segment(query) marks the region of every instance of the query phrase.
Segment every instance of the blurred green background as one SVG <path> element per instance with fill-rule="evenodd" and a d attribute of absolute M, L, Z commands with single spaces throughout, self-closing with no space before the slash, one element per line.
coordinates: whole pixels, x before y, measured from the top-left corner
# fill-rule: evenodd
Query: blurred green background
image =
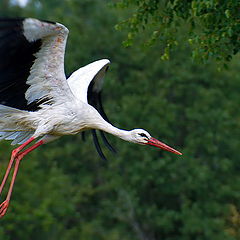
<path fill-rule="evenodd" d="M 229 240 L 240 239 L 240 175 L 239 143 L 240 129 L 239 91 L 240 85 L 240 64 L 238 55 L 230 62 L 228 70 L 218 71 L 216 64 L 209 62 L 204 65 L 191 60 L 189 47 L 185 44 L 179 35 L 179 46 L 172 53 L 169 61 L 161 61 L 163 49 L 161 44 L 157 42 L 150 48 L 142 48 L 138 43 L 127 49 L 122 44 L 126 37 L 127 32 L 115 30 L 115 25 L 129 16 L 130 9 L 120 9 L 113 7 L 108 0 L 32 0 L 24 7 L 15 6 L 14 1 L 2 0 L 0 4 L 0 15 L 33 17 L 60 22 L 69 28 L 70 32 L 66 52 L 66 74 L 70 73 L 81 66 L 102 58 L 109 58 L 112 63 L 105 79 L 103 97 L 106 112 L 115 126 L 126 129 L 143 128 L 149 131 L 153 136 L 184 153 L 182 157 L 156 149 L 127 143 L 112 136 L 108 136 L 119 152 L 116 156 L 104 149 L 108 162 L 101 160 L 94 148 L 90 134 L 84 143 L 80 135 L 63 137 L 59 140 L 42 147 L 33 152 L 23 160 L 7 215 L 0 222 L 0 240 L 71 240 L 75 239 L 88 240 Z M 6 140 L 0 143 L 0 173 L 3 177 L 13 147 Z M 144 40 L 146 32 L 138 36 L 139 41 Z"/>

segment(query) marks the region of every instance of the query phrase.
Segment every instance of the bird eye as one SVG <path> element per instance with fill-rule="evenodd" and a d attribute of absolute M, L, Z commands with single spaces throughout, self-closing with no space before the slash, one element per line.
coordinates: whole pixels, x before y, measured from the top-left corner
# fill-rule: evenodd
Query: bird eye
<path fill-rule="evenodd" d="M 144 137 L 149 138 L 145 135 L 147 134 L 141 133 L 138 134 L 142 137 Z"/>

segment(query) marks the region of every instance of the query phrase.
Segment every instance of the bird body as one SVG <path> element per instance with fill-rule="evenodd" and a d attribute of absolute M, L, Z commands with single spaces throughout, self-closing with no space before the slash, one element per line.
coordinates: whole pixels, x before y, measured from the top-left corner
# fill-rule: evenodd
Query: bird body
<path fill-rule="evenodd" d="M 90 105 L 81 101 L 76 99 L 76 101 L 63 104 L 60 104 L 56 106 L 50 106 L 44 107 L 38 111 L 34 112 L 28 112 L 23 110 L 19 110 L 18 109 L 16 113 L 12 108 L 4 106 L 6 114 L 0 121 L 0 126 L 2 121 L 6 121 L 5 125 L 10 124 L 6 122 L 14 123 L 11 132 L 18 133 L 32 133 L 31 137 L 37 138 L 43 136 L 44 141 L 46 139 L 45 143 L 52 139 L 56 139 L 61 136 L 66 135 L 73 135 L 89 129 L 93 129 L 102 130 L 106 132 L 116 136 L 126 141 L 137 143 L 137 137 L 134 137 L 134 133 L 139 130 L 139 133 L 145 133 L 147 132 L 141 129 L 135 129 L 135 131 L 130 131 L 119 129 L 115 127 L 103 119 L 96 109 Z M 13 136 L 16 140 L 22 136 Z M 138 142 L 141 144 L 141 137 Z M 2 106 L 4 105 L 0 105 L 0 111 Z M 23 142 L 21 140 L 20 144 Z M 17 142 L 13 142 L 14 144 Z"/>
<path fill-rule="evenodd" d="M 103 109 L 101 99 L 101 90 L 103 86 L 103 80 L 110 63 L 108 59 L 99 60 L 89 64 L 77 70 L 67 80 L 64 71 L 64 57 L 66 42 L 68 34 L 68 29 L 61 24 L 47 21 L 42 21 L 30 18 L 23 18 L 19 19 L 0 19 L 0 140 L 12 140 L 12 144 L 21 144 L 12 153 L 11 158 L 2 182 L 0 186 L 0 195 L 4 187 L 12 167 L 15 164 L 9 189 L 6 200 L 0 206 L 0 217 L 4 216 L 7 210 L 18 170 L 20 162 L 24 156 L 38 147 L 56 139 L 64 135 L 73 135 L 91 129 L 95 145 L 100 155 L 104 158 L 104 155 L 100 147 L 95 130 L 99 130 L 104 143 L 110 150 L 114 151 L 104 134 L 103 131 L 114 135 L 126 141 L 141 144 L 154 146 L 181 155 L 181 153 L 154 138 L 146 131 L 142 129 L 134 129 L 129 131 L 120 129 L 112 125 L 106 115 Z M 32 146 L 29 145 L 36 141 Z"/>

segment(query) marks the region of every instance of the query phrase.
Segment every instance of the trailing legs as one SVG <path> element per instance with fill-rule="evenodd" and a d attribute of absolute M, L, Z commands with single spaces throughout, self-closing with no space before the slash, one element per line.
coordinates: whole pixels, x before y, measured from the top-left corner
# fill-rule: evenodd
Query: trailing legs
<path fill-rule="evenodd" d="M 28 148 L 24 150 L 23 149 L 28 145 L 34 141 L 35 139 L 36 138 L 32 137 L 31 138 L 17 148 L 12 151 L 11 157 L 6 171 L 4 177 L 0 186 L 0 197 L 12 167 L 15 161 L 15 163 L 13 173 L 10 184 L 5 201 L 3 201 L 0 205 L 0 218 L 4 216 L 8 208 L 11 196 L 15 181 L 18 171 L 20 163 L 20 162 L 23 158 L 26 155 L 44 143 L 44 141 L 42 140 L 37 142 Z"/>

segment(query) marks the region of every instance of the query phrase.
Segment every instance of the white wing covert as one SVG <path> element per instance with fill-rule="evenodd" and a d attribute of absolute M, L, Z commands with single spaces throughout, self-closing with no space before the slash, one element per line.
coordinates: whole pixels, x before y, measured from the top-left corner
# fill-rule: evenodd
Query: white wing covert
<path fill-rule="evenodd" d="M 38 52 L 34 53 L 36 58 L 31 68 L 29 76 L 26 83 L 31 86 L 26 90 L 25 96 L 29 104 L 37 100 L 48 98 L 53 98 L 54 101 L 60 101 L 66 98 L 66 96 L 71 96 L 72 94 L 67 83 L 64 71 L 64 58 L 66 42 L 68 34 L 68 29 L 64 26 L 62 24 L 43 21 L 40 21 L 36 19 L 26 18 L 23 22 L 23 33 L 26 38 L 30 43 L 41 39 L 42 44 Z"/>
<path fill-rule="evenodd" d="M 110 122 L 104 111 L 102 104 L 101 97 L 101 93 L 103 85 L 104 79 L 105 74 L 108 69 L 110 62 L 108 59 L 102 59 L 89 64 L 83 67 L 72 73 L 68 79 L 68 83 L 71 90 L 76 98 L 95 107 L 101 115 L 106 121 Z M 106 159 L 105 155 L 104 155 L 99 143 L 97 134 L 96 130 L 91 130 L 93 138 L 94 143 L 97 150 L 102 159 Z M 106 137 L 102 131 L 100 131 L 100 134 L 104 143 L 109 150 L 115 153 L 116 151 L 108 141 Z"/>
<path fill-rule="evenodd" d="M 107 70 L 110 63 L 111 62 L 107 59 L 103 59 L 91 63 L 83 67 L 82 67 L 71 74 L 71 75 L 68 79 L 68 83 L 71 90 L 75 96 L 75 97 L 84 102 L 87 103 L 89 98 L 90 91 L 94 92 L 99 93 L 102 89 L 105 73 Z M 92 84 L 92 89 L 90 89 L 90 84 Z"/>

